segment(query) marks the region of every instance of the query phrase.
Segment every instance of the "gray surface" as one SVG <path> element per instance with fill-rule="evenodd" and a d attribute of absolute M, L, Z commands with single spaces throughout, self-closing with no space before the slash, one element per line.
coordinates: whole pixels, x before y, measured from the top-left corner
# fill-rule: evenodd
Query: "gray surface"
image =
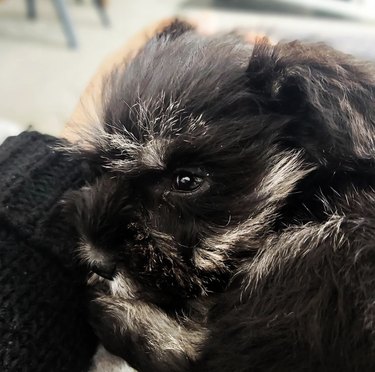
<path fill-rule="evenodd" d="M 296 8 L 280 1 L 258 0 L 185 0 L 183 6 L 187 9 L 194 9 L 201 12 L 211 6 L 220 17 L 219 25 L 228 29 L 235 28 L 252 29 L 269 36 L 274 40 L 288 40 L 323 41 L 345 52 L 353 54 L 361 58 L 375 60 L 375 22 L 355 20 L 312 11 L 307 8 Z M 371 11 L 375 12 L 375 4 Z"/>
<path fill-rule="evenodd" d="M 26 3 L 21 0 L 8 0 L 0 3 L 0 119 L 18 123 L 24 128 L 31 126 L 43 132 L 54 134 L 58 134 L 77 103 L 80 95 L 99 65 L 107 55 L 123 45 L 126 40 L 145 26 L 162 18 L 171 16 L 178 11 L 179 0 L 139 0 L 135 1 L 121 0 L 109 0 L 110 5 L 108 11 L 112 23 L 111 27 L 104 27 L 91 0 L 87 0 L 79 4 L 72 0 L 66 0 L 80 45 L 77 50 L 67 49 L 65 37 L 52 2 L 45 0 L 37 0 L 37 10 L 38 16 L 34 21 L 26 18 Z"/>

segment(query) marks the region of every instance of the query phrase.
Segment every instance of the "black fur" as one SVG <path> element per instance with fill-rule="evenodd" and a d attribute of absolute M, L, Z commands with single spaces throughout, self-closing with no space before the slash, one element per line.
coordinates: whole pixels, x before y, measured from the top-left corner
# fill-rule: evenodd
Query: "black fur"
<path fill-rule="evenodd" d="M 105 347 L 142 371 L 372 371 L 375 367 L 374 341 L 375 319 L 375 106 L 375 81 L 371 67 L 321 44 L 281 43 L 273 46 L 261 39 L 253 48 L 234 36 L 202 37 L 184 25 L 176 23 L 148 43 L 128 65 L 113 72 L 104 85 L 102 126 L 91 133 L 79 154 L 87 157 L 101 170 L 97 182 L 66 197 L 67 208 L 82 238 L 77 252 L 88 265 L 117 269 L 113 281 L 94 275 L 88 280 L 93 292 L 92 323 Z M 203 182 L 195 191 L 182 193 L 174 188 L 175 179 L 187 172 Z"/>

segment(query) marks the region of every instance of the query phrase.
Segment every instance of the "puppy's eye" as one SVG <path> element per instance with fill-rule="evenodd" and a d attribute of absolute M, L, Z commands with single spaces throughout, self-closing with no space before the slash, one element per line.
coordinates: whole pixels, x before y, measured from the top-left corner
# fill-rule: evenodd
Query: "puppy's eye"
<path fill-rule="evenodd" d="M 184 192 L 191 192 L 197 190 L 203 183 L 203 178 L 197 175 L 192 174 L 187 172 L 183 172 L 176 174 L 174 177 L 173 184 L 173 188 L 175 191 Z"/>

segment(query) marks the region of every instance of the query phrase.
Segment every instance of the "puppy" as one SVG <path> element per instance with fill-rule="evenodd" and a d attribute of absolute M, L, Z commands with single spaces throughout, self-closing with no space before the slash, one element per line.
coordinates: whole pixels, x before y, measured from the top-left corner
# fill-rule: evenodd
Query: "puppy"
<path fill-rule="evenodd" d="M 84 147 L 72 147 L 97 170 L 96 181 L 66 197 L 66 210 L 79 233 L 78 254 L 91 271 L 88 282 L 93 297 L 90 303 L 91 323 L 105 348 L 140 371 L 371 371 L 375 369 L 375 143 L 375 83 L 372 68 L 321 44 L 282 43 L 272 46 L 262 39 L 252 47 L 233 35 L 210 37 L 200 36 L 185 23 L 175 22 L 151 40 L 128 65 L 115 69 L 103 86 L 101 125 L 86 136 Z"/>

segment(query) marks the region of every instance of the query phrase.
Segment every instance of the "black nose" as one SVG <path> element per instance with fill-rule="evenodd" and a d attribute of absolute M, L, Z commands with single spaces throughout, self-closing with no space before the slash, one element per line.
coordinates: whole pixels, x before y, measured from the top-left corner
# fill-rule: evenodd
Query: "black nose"
<path fill-rule="evenodd" d="M 96 263 L 91 265 L 91 271 L 104 278 L 109 280 L 113 280 L 115 272 L 116 272 L 116 264 L 112 263 Z"/>

